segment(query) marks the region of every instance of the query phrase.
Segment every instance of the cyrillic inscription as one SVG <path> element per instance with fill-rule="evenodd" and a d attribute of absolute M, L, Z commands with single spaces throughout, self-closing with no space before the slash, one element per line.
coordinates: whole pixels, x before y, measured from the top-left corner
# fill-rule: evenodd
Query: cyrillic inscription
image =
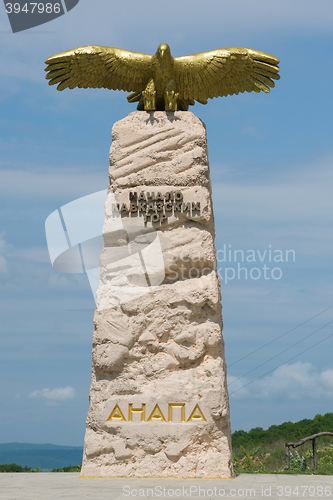
<path fill-rule="evenodd" d="M 140 414 L 141 422 L 174 422 L 173 418 L 174 416 L 174 411 L 180 411 L 180 419 L 181 423 L 199 422 L 200 421 L 204 423 L 208 421 L 198 403 L 196 404 L 192 410 L 187 420 L 185 415 L 185 403 L 168 403 L 168 411 L 167 420 L 158 404 L 156 404 L 146 420 L 146 404 L 142 402 L 141 407 L 133 407 L 133 403 L 128 403 L 128 419 L 126 419 L 118 404 L 116 404 L 109 416 L 106 422 L 133 422 L 133 414 Z"/>
<path fill-rule="evenodd" d="M 112 204 L 112 212 L 118 212 L 122 216 L 143 216 L 145 226 L 149 222 L 162 225 L 168 221 L 168 217 L 172 215 L 177 216 L 182 213 L 194 217 L 200 215 L 200 202 L 184 201 L 183 193 L 181 191 L 167 192 L 164 195 L 160 192 L 135 192 L 129 191 L 129 203 Z"/>

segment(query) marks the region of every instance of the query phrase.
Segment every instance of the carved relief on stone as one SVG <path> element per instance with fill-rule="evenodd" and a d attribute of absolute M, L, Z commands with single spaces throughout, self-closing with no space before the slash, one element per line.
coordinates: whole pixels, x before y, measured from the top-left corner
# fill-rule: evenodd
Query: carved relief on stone
<path fill-rule="evenodd" d="M 223 343 L 220 283 L 216 270 L 215 236 L 205 132 L 202 122 L 189 112 L 133 113 L 114 126 L 110 160 L 111 187 L 108 195 L 104 228 L 104 248 L 101 255 L 101 273 L 94 321 L 92 377 L 82 476 L 182 477 L 229 477 L 233 476 L 229 411 Z"/>

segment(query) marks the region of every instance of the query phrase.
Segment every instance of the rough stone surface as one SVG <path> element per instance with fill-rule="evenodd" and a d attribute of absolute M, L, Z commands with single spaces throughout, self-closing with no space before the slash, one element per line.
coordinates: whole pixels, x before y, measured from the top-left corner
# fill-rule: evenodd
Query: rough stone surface
<path fill-rule="evenodd" d="M 202 122 L 190 112 L 134 112 L 113 126 L 110 156 L 110 186 L 107 199 L 104 229 L 104 248 L 101 255 L 101 270 L 94 323 L 92 376 L 82 472 L 82 476 L 119 477 L 171 477 L 224 478 L 233 477 L 229 410 L 224 353 L 220 288 L 214 244 L 215 234 L 205 128 Z"/>

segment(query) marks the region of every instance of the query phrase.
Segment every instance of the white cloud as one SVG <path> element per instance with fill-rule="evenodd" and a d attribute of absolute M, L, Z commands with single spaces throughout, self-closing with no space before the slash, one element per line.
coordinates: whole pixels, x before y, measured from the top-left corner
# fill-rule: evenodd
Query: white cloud
<path fill-rule="evenodd" d="M 333 234 L 330 229 L 332 224 L 333 200 L 331 194 L 331 187 L 333 183 L 332 157 L 317 159 L 305 166 L 291 165 L 288 171 L 274 171 L 274 179 L 269 171 L 263 179 L 245 183 L 236 177 L 222 183 L 216 181 L 213 186 L 213 193 L 214 209 L 217 227 L 223 225 L 223 236 L 233 240 L 224 242 L 233 244 L 233 248 L 237 248 L 238 241 L 243 245 L 238 248 L 267 248 L 270 243 L 273 249 L 295 249 L 297 258 L 300 255 L 320 257 L 321 256 L 332 257 Z"/>
<path fill-rule="evenodd" d="M 322 372 L 320 376 L 322 383 L 328 387 L 329 388 L 333 390 L 333 371 L 332 369 L 328 369 L 328 370 Z"/>
<path fill-rule="evenodd" d="M 282 215 L 293 221 L 305 218 L 311 222 L 314 218 L 331 212 L 333 208 L 333 202 L 331 194 L 331 187 L 333 180 L 332 163 L 333 157 L 314 158 L 314 160 L 306 165 L 290 165 L 288 169 L 268 171 L 266 175 L 261 175 L 261 181 L 249 182 L 247 178 L 245 183 L 237 177 L 228 182 L 214 183 L 213 190 L 217 200 L 214 204 L 218 205 L 223 190 L 223 203 L 228 205 L 236 200 L 238 204 L 234 204 L 232 214 L 238 218 L 244 214 L 244 204 L 250 212 L 250 217 L 262 217 L 265 208 L 266 217 L 272 222 L 280 221 Z M 240 199 L 244 203 L 239 203 Z"/>
<path fill-rule="evenodd" d="M 42 263 L 50 263 L 50 259 L 49 254 L 46 247 L 34 247 L 32 248 L 16 249 L 10 252 L 9 255 L 12 258 L 16 258 L 21 259 L 27 261 Z"/>
<path fill-rule="evenodd" d="M 1 274 L 5 274 L 8 272 L 6 256 L 11 249 L 12 247 L 11 245 L 7 243 L 4 237 L 4 233 L 0 233 L 0 276 Z"/>
<path fill-rule="evenodd" d="M 0 253 L 2 254 L 8 250 L 9 246 L 6 242 L 4 237 L 4 233 L 0 233 Z"/>
<path fill-rule="evenodd" d="M 68 386 L 64 388 L 56 388 L 51 390 L 47 388 L 40 390 L 36 390 L 32 392 L 29 396 L 29 398 L 40 398 L 48 400 L 57 401 L 66 401 L 75 398 L 75 392 L 74 388 Z"/>
<path fill-rule="evenodd" d="M 239 379 L 235 376 L 228 376 L 229 392 L 230 396 L 239 399 L 251 398 L 258 399 L 276 399 L 299 400 L 307 398 L 316 399 L 333 397 L 333 369 L 329 369 L 319 372 L 312 363 L 299 361 L 293 364 L 285 364 L 277 368 L 272 374 L 255 381 L 249 385 L 249 380 L 245 378 Z"/>
<path fill-rule="evenodd" d="M 44 167 L 28 165 L 26 169 L 12 168 L 1 167 L 1 177 L 0 194 L 2 198 L 13 199 L 21 198 L 19 200 L 30 199 L 48 200 L 53 199 L 67 199 L 71 201 L 77 197 L 87 195 L 99 190 L 106 189 L 108 185 L 107 169 L 102 172 L 96 172 L 96 166 L 87 165 L 83 167 L 79 165 L 65 167 L 57 167 L 49 166 L 46 170 Z"/>
<path fill-rule="evenodd" d="M 0 255 L 0 274 L 4 274 L 7 273 L 7 262 L 4 256 Z"/>

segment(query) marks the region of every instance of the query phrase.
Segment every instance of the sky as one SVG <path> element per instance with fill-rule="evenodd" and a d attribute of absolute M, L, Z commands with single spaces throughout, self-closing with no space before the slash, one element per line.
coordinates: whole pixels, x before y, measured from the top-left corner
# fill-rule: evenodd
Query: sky
<path fill-rule="evenodd" d="M 197 104 L 190 110 L 206 123 L 216 229 L 216 246 L 221 280 L 225 346 L 228 371 L 232 431 L 301 420 L 332 411 L 333 395 L 333 269 L 332 248 L 333 190 L 332 93 L 333 6 L 331 0 L 227 1 L 170 0 L 165 4 L 145 0 L 121 2 L 81 0 L 70 12 L 44 25 L 13 34 L 4 7 L 0 5 L 0 353 L 1 389 L 0 442 L 48 443 L 83 446 L 91 370 L 91 345 L 95 302 L 86 274 L 62 274 L 52 268 L 45 235 L 45 222 L 49 215 L 68 203 L 108 187 L 108 158 L 113 124 L 135 110 L 135 105 L 127 103 L 125 92 L 75 89 L 59 92 L 45 81 L 44 61 L 53 54 L 80 46 L 98 44 L 153 54 L 160 43 L 167 42 L 174 57 L 225 47 L 247 47 L 272 54 L 280 59 L 281 79 L 270 94 L 254 93 L 210 100 L 206 106 Z"/>

